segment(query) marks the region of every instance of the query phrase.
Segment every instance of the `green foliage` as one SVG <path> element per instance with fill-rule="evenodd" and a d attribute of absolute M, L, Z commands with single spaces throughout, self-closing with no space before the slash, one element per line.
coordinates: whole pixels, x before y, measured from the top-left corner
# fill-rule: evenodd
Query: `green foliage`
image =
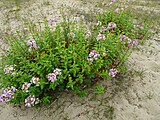
<path fill-rule="evenodd" d="M 117 28 L 114 32 L 114 33 L 119 34 L 124 34 L 128 36 L 128 34 L 130 38 L 131 36 L 134 32 L 134 21 L 133 16 L 129 15 L 122 11 L 119 13 L 114 12 L 110 11 L 108 12 L 102 13 L 98 18 L 98 20 L 102 22 L 102 26 L 103 24 L 104 26 L 108 24 L 109 22 L 113 22 L 116 23 L 117 27 Z"/>
<path fill-rule="evenodd" d="M 105 88 L 101 85 L 98 84 L 96 87 L 96 92 L 99 94 L 103 94 L 105 92 Z"/>
<path fill-rule="evenodd" d="M 36 32 L 32 32 L 32 36 L 25 37 L 17 33 L 17 34 L 13 36 L 9 36 L 5 39 L 9 42 L 9 47 L 6 51 L 5 55 L 2 58 L 2 69 L 0 70 L 1 76 L 1 83 L 0 87 L 5 88 L 13 86 L 17 89 L 14 94 L 14 98 L 11 99 L 10 102 L 16 104 L 21 104 L 25 102 L 25 105 L 28 106 L 26 102 L 30 97 L 34 98 L 34 103 L 36 104 L 35 98 L 39 98 L 39 102 L 45 104 L 50 103 L 51 98 L 55 95 L 62 91 L 66 90 L 70 90 L 82 97 L 87 95 L 87 91 L 83 88 L 89 87 L 98 81 L 102 80 L 106 80 L 111 77 L 114 77 L 119 74 L 126 72 L 126 68 L 124 65 L 124 63 L 127 59 L 130 53 L 129 48 L 125 41 L 120 41 L 120 36 L 123 34 L 132 36 L 134 32 L 133 20 L 130 16 L 123 12 L 119 14 L 112 12 L 107 12 L 99 15 L 97 21 L 101 21 L 102 25 L 99 25 L 92 24 L 90 28 L 84 25 L 78 25 L 75 21 L 71 21 L 68 17 L 64 16 L 64 21 L 60 23 L 56 26 L 55 30 L 51 30 L 50 23 L 45 22 L 45 28 Z M 103 24 L 103 26 L 107 27 L 109 22 L 116 22 L 117 27 L 111 30 L 100 31 L 101 27 Z M 95 88 L 98 94 L 104 93 L 105 89 L 99 85 Z M 104 35 L 105 39 L 100 38 L 98 41 L 97 38 L 100 35 Z M 25 88 L 24 87 L 25 82 L 29 86 Z M 117 71 L 109 71 L 112 69 Z M 54 72 L 58 69 L 58 73 Z M 7 71 L 9 68 L 9 72 Z"/>

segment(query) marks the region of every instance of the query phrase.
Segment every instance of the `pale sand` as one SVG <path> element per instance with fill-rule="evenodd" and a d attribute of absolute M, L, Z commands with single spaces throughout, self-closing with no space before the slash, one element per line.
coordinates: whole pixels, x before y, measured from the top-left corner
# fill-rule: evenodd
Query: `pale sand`
<path fill-rule="evenodd" d="M 128 86 L 124 86 L 125 89 L 119 92 L 117 92 L 114 98 L 110 100 L 108 98 L 110 95 L 110 91 L 107 89 L 104 95 L 95 95 L 94 93 L 90 93 L 86 98 L 80 98 L 74 95 L 66 93 L 62 93 L 57 100 L 47 107 L 44 107 L 36 109 L 33 108 L 29 109 L 14 107 L 10 105 L 7 105 L 0 103 L 0 120 L 29 120 L 33 119 L 40 120 L 107 120 L 109 115 L 110 108 L 114 107 L 114 112 L 113 112 L 115 116 L 112 120 L 160 120 L 160 59 L 160 33 L 158 33 L 145 42 L 145 46 L 140 46 L 140 50 L 134 50 L 131 56 L 127 62 L 127 64 L 132 72 L 138 75 L 130 76 L 130 80 L 134 80 Z M 98 3 L 87 2 L 83 4 L 79 1 L 67 0 L 59 0 L 59 2 L 52 1 L 49 5 L 43 5 L 43 0 L 32 0 L 29 4 L 25 3 L 24 7 L 22 7 L 20 11 L 17 12 L 18 16 L 15 15 L 16 7 L 6 9 L 3 5 L 4 3 L 0 2 L 0 10 L 0 32 L 3 34 L 5 31 L 10 32 L 6 30 L 8 25 L 10 26 L 12 31 L 13 31 L 17 28 L 23 27 L 23 23 L 20 22 L 22 18 L 26 17 L 27 20 L 28 16 L 31 20 L 36 21 L 39 19 L 41 20 L 44 16 L 55 19 L 56 21 L 60 21 L 61 17 L 60 12 L 58 8 L 63 3 L 73 8 L 73 4 L 76 5 L 76 10 L 81 11 L 85 10 L 86 12 L 90 9 L 94 9 L 94 5 Z M 6 46 L 4 42 L 1 39 L 0 44 L 4 47 Z M 140 78 L 140 72 L 135 71 L 145 71 Z M 110 83 L 107 83 L 108 88 Z M 28 13 L 32 13 L 29 16 Z M 104 82 L 103 85 L 107 85 Z M 98 8 L 95 9 L 99 10 Z"/>

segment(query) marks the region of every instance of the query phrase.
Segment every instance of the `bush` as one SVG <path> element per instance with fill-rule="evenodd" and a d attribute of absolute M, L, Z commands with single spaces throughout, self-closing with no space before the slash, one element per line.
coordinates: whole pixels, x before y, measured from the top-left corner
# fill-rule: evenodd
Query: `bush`
<path fill-rule="evenodd" d="M 81 96 L 85 96 L 87 94 L 84 88 L 89 87 L 95 83 L 100 80 L 106 80 L 109 78 L 113 78 L 117 76 L 126 72 L 126 67 L 125 69 L 124 63 L 127 59 L 130 53 L 129 48 L 137 45 L 137 42 L 132 40 L 127 36 L 131 35 L 134 27 L 133 24 L 133 19 L 126 20 L 129 16 L 124 11 L 119 14 L 115 14 L 114 12 L 107 12 L 97 17 L 97 24 L 93 23 L 89 28 L 83 25 L 79 25 L 74 21 L 68 20 L 70 19 L 64 16 L 64 21 L 60 23 L 56 26 L 55 30 L 52 30 L 49 26 L 50 23 L 45 22 L 45 28 L 32 34 L 32 39 L 29 39 L 30 36 L 26 37 L 21 35 L 17 33 L 16 36 L 8 36 L 6 40 L 9 42 L 9 47 L 6 51 L 2 58 L 1 81 L 0 87 L 3 88 L 3 93 L 0 97 L 0 101 L 4 102 L 8 102 L 16 104 L 24 104 L 29 107 L 33 106 L 39 103 L 49 103 L 53 96 L 64 90 L 68 89 Z M 101 91 L 100 87 L 97 87 L 98 93 L 103 93 L 104 89 Z"/>

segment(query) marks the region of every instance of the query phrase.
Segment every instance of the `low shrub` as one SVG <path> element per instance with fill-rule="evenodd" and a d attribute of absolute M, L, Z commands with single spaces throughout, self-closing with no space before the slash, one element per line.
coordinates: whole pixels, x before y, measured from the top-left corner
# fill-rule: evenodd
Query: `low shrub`
<path fill-rule="evenodd" d="M 102 14 L 97 17 L 97 23 L 92 23 L 90 27 L 83 25 L 79 25 L 74 21 L 70 20 L 68 17 L 64 16 L 64 21 L 58 24 L 54 30 L 49 27 L 49 24 L 51 24 L 52 20 L 49 20 L 49 23 L 45 22 L 44 24 L 45 28 L 33 33 L 32 36 L 23 36 L 17 33 L 16 35 L 6 37 L 9 46 L 5 53 L 2 57 L 2 69 L 0 70 L 1 74 L 1 82 L 0 87 L 3 88 L 3 92 L 0 96 L 0 101 L 5 102 L 16 104 L 24 104 L 28 107 L 31 107 L 39 103 L 49 103 L 53 96 L 64 90 L 70 90 L 77 94 L 81 96 L 85 96 L 88 93 L 83 89 L 91 86 L 98 81 L 102 80 L 106 80 L 109 78 L 114 78 L 117 76 L 126 72 L 126 68 L 124 64 L 128 57 L 130 53 L 130 48 L 135 46 L 138 44 L 137 41 L 131 40 L 128 36 L 132 36 L 133 28 L 134 30 L 133 19 L 129 15 L 122 11 L 118 14 L 114 12 L 109 11 Z M 104 91 L 101 86 L 97 86 L 98 93 L 103 93 Z"/>

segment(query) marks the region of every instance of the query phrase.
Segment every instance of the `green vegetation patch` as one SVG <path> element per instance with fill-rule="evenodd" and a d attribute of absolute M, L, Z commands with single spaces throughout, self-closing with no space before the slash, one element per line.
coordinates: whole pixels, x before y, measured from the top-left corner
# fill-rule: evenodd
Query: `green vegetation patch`
<path fill-rule="evenodd" d="M 87 92 L 86 88 L 90 87 L 94 84 L 102 80 L 107 80 L 110 78 L 115 78 L 125 73 L 127 69 L 124 64 L 128 57 L 129 57 L 131 48 L 135 47 L 142 42 L 134 40 L 140 28 L 136 28 L 134 24 L 134 18 L 132 17 L 121 9 L 119 12 L 111 11 L 106 12 L 102 14 L 97 17 L 97 22 L 91 24 L 87 26 L 80 24 L 72 20 L 67 16 L 63 16 L 64 21 L 60 23 L 56 26 L 55 30 L 51 29 L 54 21 L 51 18 L 49 21 L 45 21 L 44 24 L 45 28 L 34 32 L 32 32 L 31 36 L 27 35 L 21 35 L 18 31 L 15 35 L 6 36 L 6 41 L 8 41 L 9 48 L 5 52 L 5 53 L 2 57 L 2 62 L 0 71 L 1 75 L 1 81 L 0 88 L 3 88 L 3 92 L 0 96 L 0 101 L 9 103 L 18 104 L 23 104 L 28 107 L 31 107 L 37 104 L 44 103 L 48 103 L 59 93 L 66 90 L 69 90 L 81 96 L 86 96 Z M 98 94 L 104 93 L 104 88 L 100 85 L 96 87 L 96 89 Z"/>

